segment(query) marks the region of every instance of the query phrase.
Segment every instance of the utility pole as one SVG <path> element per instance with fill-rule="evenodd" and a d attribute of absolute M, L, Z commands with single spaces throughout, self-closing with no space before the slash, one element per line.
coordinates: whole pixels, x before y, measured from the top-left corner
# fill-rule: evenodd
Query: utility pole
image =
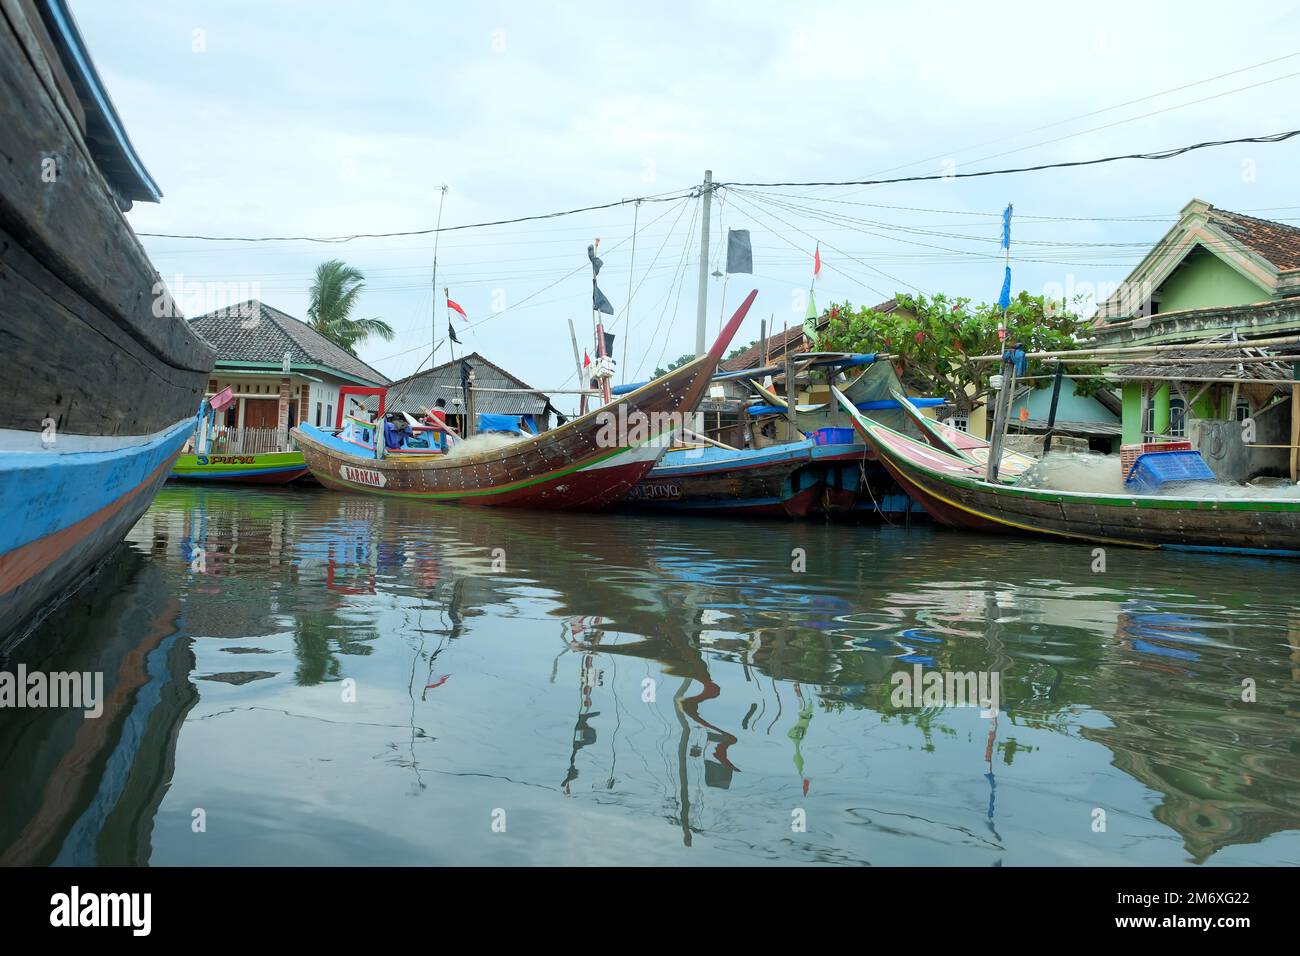
<path fill-rule="evenodd" d="M 435 233 L 435 242 L 433 255 L 431 321 L 431 347 L 430 368 L 432 369 L 436 364 L 437 304 L 437 252 L 443 206 L 448 189 L 448 185 L 444 183 L 440 187 L 440 200 Z"/>
<path fill-rule="evenodd" d="M 709 241 L 710 227 L 710 206 L 713 187 L 711 170 L 706 170 L 702 189 L 703 209 L 701 235 L 701 246 L 699 266 L 696 342 L 696 357 L 704 355 L 706 350 L 706 323 Z"/>

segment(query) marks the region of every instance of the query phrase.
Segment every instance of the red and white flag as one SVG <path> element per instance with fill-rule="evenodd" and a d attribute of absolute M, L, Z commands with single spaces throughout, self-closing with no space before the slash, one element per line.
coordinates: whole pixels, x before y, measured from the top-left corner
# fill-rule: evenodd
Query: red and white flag
<path fill-rule="evenodd" d="M 589 368 L 592 364 L 587 350 L 584 349 L 583 354 L 583 369 L 585 370 Z"/>
<path fill-rule="evenodd" d="M 818 243 L 815 249 L 814 265 L 813 272 L 813 278 L 815 279 L 819 278 L 821 269 L 821 263 L 819 243 Z"/>
<path fill-rule="evenodd" d="M 467 315 L 464 309 L 457 303 L 449 298 L 449 289 L 444 289 L 449 313 L 453 311 L 459 315 L 463 321 L 468 321 Z"/>

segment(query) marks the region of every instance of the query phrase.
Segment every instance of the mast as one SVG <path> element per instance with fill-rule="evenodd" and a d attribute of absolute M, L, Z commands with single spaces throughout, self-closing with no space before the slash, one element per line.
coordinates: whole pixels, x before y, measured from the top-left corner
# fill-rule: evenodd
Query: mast
<path fill-rule="evenodd" d="M 440 186 L 440 199 L 435 234 L 431 288 L 432 292 L 431 313 L 431 351 L 430 366 L 431 370 L 436 365 L 437 303 L 437 252 L 440 233 L 440 225 L 445 197 L 449 187 L 445 183 Z"/>
<path fill-rule="evenodd" d="M 703 356 L 706 351 L 706 320 L 710 218 L 710 206 L 713 187 L 711 170 L 706 170 L 702 188 L 703 208 L 701 236 L 701 247 L 699 264 L 696 342 L 696 357 Z"/>

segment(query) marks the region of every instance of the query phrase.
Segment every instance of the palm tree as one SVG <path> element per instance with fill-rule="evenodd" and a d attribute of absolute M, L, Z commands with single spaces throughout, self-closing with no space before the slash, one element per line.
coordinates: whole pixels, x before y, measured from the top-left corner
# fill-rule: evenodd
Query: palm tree
<path fill-rule="evenodd" d="M 395 336 L 394 330 L 380 318 L 351 319 L 351 313 L 364 286 L 364 274 L 358 269 L 338 260 L 329 260 L 318 265 L 309 295 L 310 302 L 307 313 L 312 328 L 351 354 L 356 355 L 355 346 L 373 335 L 390 342 Z"/>

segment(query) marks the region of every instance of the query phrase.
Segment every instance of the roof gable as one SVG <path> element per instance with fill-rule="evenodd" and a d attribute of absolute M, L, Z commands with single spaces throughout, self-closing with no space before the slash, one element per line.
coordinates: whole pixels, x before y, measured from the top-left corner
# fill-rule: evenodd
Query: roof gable
<path fill-rule="evenodd" d="M 390 379 L 323 336 L 306 323 L 257 300 L 248 300 L 189 320 L 191 327 L 218 350 L 218 363 L 281 363 L 287 352 L 291 366 L 319 366 L 343 376 L 377 385 L 388 385 Z"/>
<path fill-rule="evenodd" d="M 395 411 L 421 411 L 433 405 L 437 398 L 444 398 L 449 405 L 461 398 L 461 367 L 467 363 L 474 371 L 476 384 L 475 409 L 480 413 L 542 415 L 550 405 L 549 397 L 476 352 L 467 355 L 392 383 L 389 391 L 388 406 Z M 489 389 L 519 389 L 527 391 L 489 391 Z"/>
<path fill-rule="evenodd" d="M 1201 200 L 1193 200 L 1183 209 L 1178 221 L 1156 244 L 1113 294 L 1099 305 L 1096 316 L 1098 325 L 1124 320 L 1143 313 L 1155 292 L 1187 258 L 1201 248 L 1259 287 L 1263 297 L 1278 297 L 1300 293 L 1300 228 L 1219 209 Z"/>

